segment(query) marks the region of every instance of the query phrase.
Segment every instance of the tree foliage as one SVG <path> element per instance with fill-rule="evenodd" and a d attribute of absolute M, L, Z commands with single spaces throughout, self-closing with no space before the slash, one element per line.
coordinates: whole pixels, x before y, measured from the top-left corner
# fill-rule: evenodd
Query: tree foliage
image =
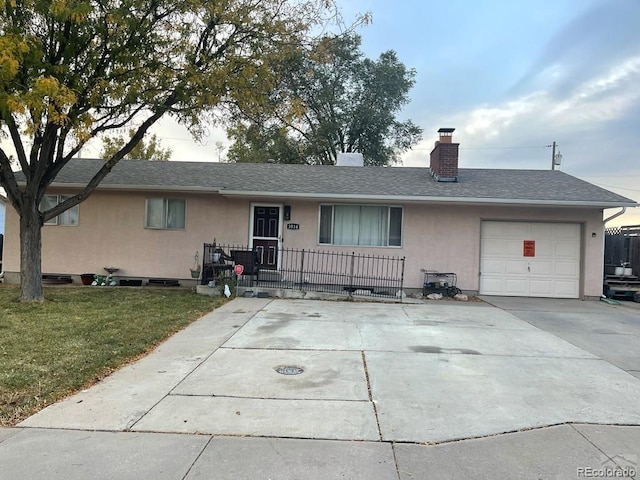
<path fill-rule="evenodd" d="M 42 299 L 40 262 L 41 226 L 48 220 L 86 199 L 119 160 L 129 154 L 153 124 L 165 115 L 172 115 L 189 128 L 197 138 L 204 126 L 214 120 L 211 108 L 228 102 L 245 109 L 261 103 L 275 85 L 274 66 L 280 64 L 294 46 L 304 43 L 309 31 L 328 14 L 331 0 L 24 0 L 0 0 L 0 127 L 10 138 L 16 160 L 22 171 L 24 185 L 19 186 L 18 178 L 11 168 L 10 152 L 0 147 L 0 183 L 20 217 L 22 300 Z M 58 205 L 43 212 L 39 207 L 46 189 L 70 160 L 93 138 L 129 125 L 137 125 L 131 138 L 105 160 L 104 164 L 84 188 Z"/>
<path fill-rule="evenodd" d="M 124 159 L 139 160 L 162 161 L 166 161 L 170 160 L 172 153 L 171 148 L 162 148 L 160 141 L 155 134 L 145 138 L 143 138 L 128 154 L 123 157 Z M 117 154 L 118 151 L 122 149 L 127 142 L 136 133 L 132 128 L 129 132 L 129 139 L 121 136 L 107 137 L 103 138 L 103 146 L 100 154 L 100 158 L 110 158 Z"/>
<path fill-rule="evenodd" d="M 386 165 L 398 162 L 400 155 L 420 140 L 422 130 L 409 120 L 402 122 L 396 119 L 396 115 L 409 100 L 408 93 L 414 84 L 415 71 L 406 67 L 398 58 L 394 51 L 386 51 L 376 60 L 367 59 L 360 50 L 361 38 L 353 33 L 336 36 L 324 36 L 309 46 L 295 49 L 277 65 L 278 81 L 265 102 L 256 109 L 237 104 L 231 111 L 228 135 L 234 141 L 229 150 L 229 159 L 239 162 L 261 162 L 270 159 L 283 163 L 333 164 L 339 152 L 361 152 L 367 164 Z"/>

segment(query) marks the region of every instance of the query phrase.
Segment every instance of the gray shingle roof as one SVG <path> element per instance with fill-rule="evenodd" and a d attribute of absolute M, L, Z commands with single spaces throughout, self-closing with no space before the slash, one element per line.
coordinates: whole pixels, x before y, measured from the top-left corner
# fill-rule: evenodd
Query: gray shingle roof
<path fill-rule="evenodd" d="M 100 188 L 215 191 L 228 195 L 335 198 L 376 198 L 383 197 L 388 199 L 449 202 L 502 203 L 608 206 L 634 206 L 636 202 L 559 171 L 543 170 L 471 169 L 460 169 L 458 183 L 437 183 L 431 176 L 428 168 L 396 167 L 352 167 L 264 164 L 240 164 L 226 163 L 121 161 L 103 181 Z M 75 186 L 85 184 L 102 164 L 102 160 L 74 159 L 62 170 L 53 185 L 58 186 Z"/>

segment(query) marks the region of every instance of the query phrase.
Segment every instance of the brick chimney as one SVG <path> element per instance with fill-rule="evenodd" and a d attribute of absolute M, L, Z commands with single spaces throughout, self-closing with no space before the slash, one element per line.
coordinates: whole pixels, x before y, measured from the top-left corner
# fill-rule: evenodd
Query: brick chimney
<path fill-rule="evenodd" d="M 453 128 L 441 128 L 438 130 L 439 136 L 439 140 L 435 142 L 435 146 L 430 155 L 430 168 L 432 176 L 439 182 L 456 182 L 458 177 L 458 153 L 459 143 L 452 143 L 452 133 L 456 130 Z"/>

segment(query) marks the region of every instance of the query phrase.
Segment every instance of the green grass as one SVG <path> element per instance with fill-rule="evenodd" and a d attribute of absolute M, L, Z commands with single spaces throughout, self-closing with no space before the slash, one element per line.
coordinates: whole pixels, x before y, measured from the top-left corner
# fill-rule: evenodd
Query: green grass
<path fill-rule="evenodd" d="M 169 336 L 199 317 L 223 304 L 226 300 L 199 295 L 184 289 L 109 288 L 101 287 L 67 287 L 45 288 L 46 303 L 38 304 L 24 304 L 18 301 L 19 290 L 12 286 L 0 286 L 0 426 L 11 426 L 46 406 L 96 382 L 124 364 L 144 354 Z"/>

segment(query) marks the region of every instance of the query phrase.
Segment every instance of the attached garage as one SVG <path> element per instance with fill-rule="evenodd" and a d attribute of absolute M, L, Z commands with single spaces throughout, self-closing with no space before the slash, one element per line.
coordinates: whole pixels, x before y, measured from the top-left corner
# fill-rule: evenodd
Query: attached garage
<path fill-rule="evenodd" d="M 479 290 L 481 294 L 492 295 L 534 297 L 579 298 L 580 292 L 581 225 L 576 223 L 546 223 L 524 222 L 483 221 L 481 227 L 480 278 Z"/>

